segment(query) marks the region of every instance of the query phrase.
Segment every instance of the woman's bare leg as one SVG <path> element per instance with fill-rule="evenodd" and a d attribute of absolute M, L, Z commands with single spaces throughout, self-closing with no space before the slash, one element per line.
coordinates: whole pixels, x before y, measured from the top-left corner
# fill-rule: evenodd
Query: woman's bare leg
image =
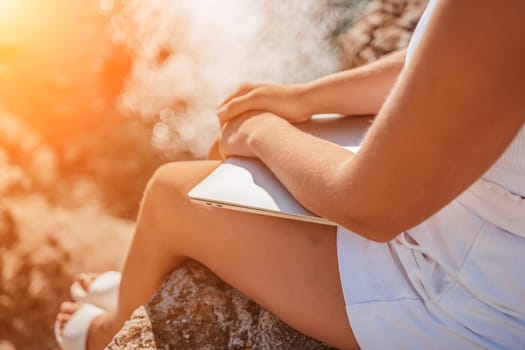
<path fill-rule="evenodd" d="M 292 327 L 307 335 L 341 349 L 353 349 L 358 347 L 348 322 L 339 278 L 336 247 L 336 231 L 333 227 L 214 208 L 190 202 L 187 195 L 190 189 L 219 164 L 213 161 L 171 163 L 159 169 L 148 186 L 140 214 L 136 232 L 123 273 L 120 292 L 119 307 L 114 328 L 106 325 L 106 329 L 118 328 L 130 315 L 135 308 L 146 302 L 158 288 L 165 276 L 188 258 L 200 261 L 228 283 L 250 298 L 271 311 Z M 90 346 L 98 342 L 103 325 L 97 325 L 90 333 Z"/>

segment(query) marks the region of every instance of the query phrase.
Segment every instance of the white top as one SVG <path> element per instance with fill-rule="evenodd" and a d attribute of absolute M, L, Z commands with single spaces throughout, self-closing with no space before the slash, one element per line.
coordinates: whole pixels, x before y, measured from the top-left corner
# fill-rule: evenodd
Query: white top
<path fill-rule="evenodd" d="M 510 145 L 497 161 L 483 176 L 484 179 L 499 185 L 520 196 L 525 198 L 525 126 L 523 126 Z"/>

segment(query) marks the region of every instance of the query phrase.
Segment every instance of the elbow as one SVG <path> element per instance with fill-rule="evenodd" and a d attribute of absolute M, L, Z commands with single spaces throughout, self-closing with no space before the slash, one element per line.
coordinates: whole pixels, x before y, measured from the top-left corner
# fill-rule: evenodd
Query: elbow
<path fill-rule="evenodd" d="M 377 233 L 371 234 L 367 236 L 362 236 L 372 241 L 379 243 L 387 243 L 389 242 L 399 235 L 399 233 L 389 232 L 383 232 L 381 233 Z"/>
<path fill-rule="evenodd" d="M 385 231 L 373 230 L 364 230 L 361 232 L 352 231 L 371 241 L 378 243 L 387 243 L 391 241 L 399 235 L 402 231 L 397 232 L 395 231 L 391 231 L 383 230 Z"/>
<path fill-rule="evenodd" d="M 398 225 L 382 221 L 383 220 L 367 220 L 359 219 L 346 215 L 345 218 L 339 221 L 339 224 L 343 227 L 371 241 L 379 243 L 387 243 L 395 238 L 405 230 L 400 227 L 397 227 Z"/>

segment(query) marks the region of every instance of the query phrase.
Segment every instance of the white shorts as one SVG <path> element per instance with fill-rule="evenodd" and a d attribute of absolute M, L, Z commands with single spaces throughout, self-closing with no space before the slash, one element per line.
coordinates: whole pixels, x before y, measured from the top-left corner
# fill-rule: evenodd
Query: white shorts
<path fill-rule="evenodd" d="M 337 239 L 339 269 L 347 313 L 352 329 L 361 348 L 365 349 L 525 349 L 525 278 L 523 273 L 525 258 L 525 237 L 506 231 L 479 216 L 459 200 L 455 200 L 431 218 L 388 243 L 371 242 L 341 227 L 338 228 Z"/>

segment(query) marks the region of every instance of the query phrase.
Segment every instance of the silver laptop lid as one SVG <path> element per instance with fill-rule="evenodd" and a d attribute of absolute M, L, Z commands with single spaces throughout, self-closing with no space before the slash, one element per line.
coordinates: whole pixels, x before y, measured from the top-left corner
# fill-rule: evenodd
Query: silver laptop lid
<path fill-rule="evenodd" d="M 324 224 L 335 225 L 335 223 L 317 216 L 301 206 L 263 163 L 257 159 L 233 157 L 225 161 L 206 178 L 190 191 L 189 196 L 192 200 L 204 204 L 238 210 L 290 218 Z M 334 118 L 333 115 L 316 117 L 312 122 L 298 125 L 299 128 L 316 136 L 338 144 L 356 153 L 369 124 L 370 118 L 360 117 Z"/>

